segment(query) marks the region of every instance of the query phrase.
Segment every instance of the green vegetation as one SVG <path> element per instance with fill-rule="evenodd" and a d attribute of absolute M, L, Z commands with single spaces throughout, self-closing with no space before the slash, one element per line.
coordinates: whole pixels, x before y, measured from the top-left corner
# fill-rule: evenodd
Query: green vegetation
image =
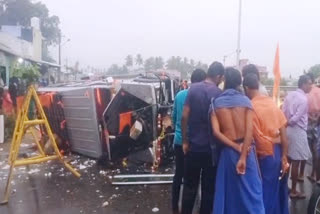
<path fill-rule="evenodd" d="M 319 78 L 320 76 L 320 64 L 317 64 L 313 66 L 308 70 L 308 72 L 313 74 L 315 77 L 315 78 Z"/>
<path fill-rule="evenodd" d="M 38 80 L 41 75 L 37 66 L 33 65 L 20 65 L 18 64 L 14 67 L 13 72 L 13 76 L 16 77 L 20 78 L 26 81 L 26 85 L 28 86 L 38 81 Z"/>

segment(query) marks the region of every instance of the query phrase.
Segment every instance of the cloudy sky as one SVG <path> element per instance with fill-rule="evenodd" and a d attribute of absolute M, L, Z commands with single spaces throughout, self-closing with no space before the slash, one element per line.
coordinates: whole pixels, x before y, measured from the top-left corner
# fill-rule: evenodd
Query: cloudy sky
<path fill-rule="evenodd" d="M 230 55 L 226 61 L 227 66 L 235 64 L 235 54 L 230 54 L 236 51 L 238 14 L 238 0 L 89 0 L 42 0 L 48 7 L 51 13 L 60 17 L 63 34 L 72 40 L 63 47 L 63 58 L 67 58 L 71 61 L 79 60 L 82 66 L 89 65 L 101 68 L 107 67 L 114 63 L 122 64 L 126 55 L 141 53 L 144 58 L 152 56 L 162 56 L 166 58 L 173 56 L 181 56 L 203 61 L 208 64 L 215 60 L 222 61 L 224 55 Z M 320 0 L 302 0 L 243 0 L 243 8 L 241 42 L 241 58 L 248 58 L 252 63 L 268 66 L 269 72 L 272 72 L 273 62 L 277 43 L 279 42 L 282 73 L 286 76 L 292 74 L 296 76 L 300 74 L 302 70 L 320 62 Z"/>

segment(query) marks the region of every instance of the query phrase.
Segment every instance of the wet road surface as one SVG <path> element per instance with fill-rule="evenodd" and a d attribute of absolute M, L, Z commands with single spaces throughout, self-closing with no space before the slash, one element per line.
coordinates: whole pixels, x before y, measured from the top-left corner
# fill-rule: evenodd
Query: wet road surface
<path fill-rule="evenodd" d="M 78 179 L 65 169 L 61 163 L 57 161 L 52 161 L 48 163 L 20 167 L 15 169 L 12 185 L 12 193 L 8 204 L 0 207 L 0 214 L 63 214 L 90 213 L 113 214 L 144 214 L 153 213 L 170 214 L 171 185 L 151 185 L 129 186 L 111 186 L 109 178 L 110 175 L 122 173 L 127 174 L 126 170 L 112 169 L 114 170 L 104 168 L 98 165 L 95 160 L 90 159 L 76 155 L 73 155 L 67 158 L 72 159 L 71 163 L 79 170 L 82 176 Z M 8 144 L 0 144 L 0 200 L 2 200 L 3 193 L 8 172 L 7 158 L 8 152 Z M 290 206 L 291 214 L 306 214 L 308 199 L 304 200 L 290 201 Z M 313 185 L 305 178 L 305 183 L 300 185 L 309 196 Z M 22 152 L 33 152 L 27 145 L 23 145 Z M 170 173 L 172 169 L 164 169 L 165 173 Z M 309 172 L 310 166 L 307 170 Z"/>

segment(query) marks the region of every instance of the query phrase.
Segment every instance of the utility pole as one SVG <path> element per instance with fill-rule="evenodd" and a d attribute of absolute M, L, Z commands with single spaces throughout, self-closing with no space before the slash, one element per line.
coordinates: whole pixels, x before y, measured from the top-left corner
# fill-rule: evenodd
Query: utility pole
<path fill-rule="evenodd" d="M 223 65 L 225 66 L 226 65 L 226 61 L 227 55 L 224 55 L 223 58 Z"/>
<path fill-rule="evenodd" d="M 62 45 L 62 37 L 63 37 L 61 33 L 61 30 L 59 33 L 59 40 L 58 49 L 59 53 L 58 56 L 59 54 L 58 59 L 59 57 L 58 61 L 59 63 L 58 78 L 58 82 L 61 82 L 61 74 L 62 74 L 61 70 L 62 62 L 61 63 L 62 59 L 61 59 L 62 57 L 61 52 L 62 48 L 66 43 L 70 42 L 70 39 L 66 39 L 66 40 Z"/>
<path fill-rule="evenodd" d="M 241 49 L 240 49 L 241 33 L 241 24 L 242 8 L 242 0 L 239 0 L 239 9 L 238 26 L 238 32 L 237 47 L 236 54 L 237 52 L 236 66 L 239 70 L 240 68 L 240 55 Z"/>
<path fill-rule="evenodd" d="M 58 76 L 58 83 L 62 82 L 61 81 L 61 39 L 62 41 L 61 36 L 62 38 L 61 34 L 61 30 L 59 33 L 59 41 L 58 50 L 59 48 L 58 52 L 59 50 L 58 56 L 59 54 L 58 59 L 59 57 L 58 61 L 59 63 Z"/>

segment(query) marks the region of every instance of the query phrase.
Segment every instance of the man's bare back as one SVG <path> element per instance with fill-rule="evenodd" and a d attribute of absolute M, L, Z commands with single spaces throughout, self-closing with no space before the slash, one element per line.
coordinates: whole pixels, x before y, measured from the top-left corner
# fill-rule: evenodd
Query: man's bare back
<path fill-rule="evenodd" d="M 246 114 L 248 110 L 247 108 L 240 107 L 237 107 L 233 108 L 223 108 L 216 110 L 216 114 L 219 122 L 220 127 L 220 131 L 228 138 L 233 141 L 240 139 L 244 139 L 246 127 Z"/>

